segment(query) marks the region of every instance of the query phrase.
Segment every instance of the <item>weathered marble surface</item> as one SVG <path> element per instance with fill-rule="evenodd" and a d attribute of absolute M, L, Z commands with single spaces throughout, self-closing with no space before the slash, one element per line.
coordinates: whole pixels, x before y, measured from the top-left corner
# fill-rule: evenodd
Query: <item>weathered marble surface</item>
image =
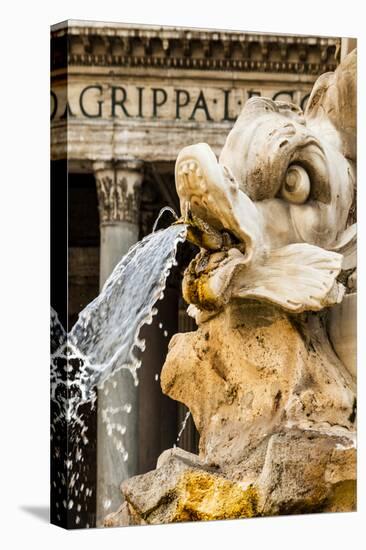
<path fill-rule="evenodd" d="M 354 270 L 356 266 L 355 188 L 356 182 L 356 54 L 352 51 L 335 72 L 322 75 L 315 84 L 305 114 L 293 104 L 255 97 L 248 101 L 228 137 L 218 161 L 209 146 L 201 143 L 184 148 L 179 154 L 176 163 L 176 182 L 183 218 L 190 223 L 197 234 L 195 240 L 203 249 L 187 270 L 183 285 L 183 293 L 187 302 L 196 306 L 193 314 L 199 321 L 202 311 L 218 311 L 233 299 L 256 299 L 273 303 L 290 312 L 317 311 L 342 301 L 345 289 L 338 279 L 342 270 Z M 205 239 L 206 231 L 203 222 L 222 235 L 222 244 Z"/>
<path fill-rule="evenodd" d="M 190 410 L 200 435 L 200 453 L 206 459 L 222 467 L 239 462 L 246 453 L 248 447 L 254 448 L 271 433 L 278 433 L 294 427 L 305 430 L 317 430 L 332 434 L 348 435 L 354 427 L 355 384 L 353 378 L 335 354 L 328 340 L 321 318 L 311 313 L 292 318 L 277 308 L 252 302 L 245 305 L 230 305 L 220 314 L 201 324 L 196 332 L 175 335 L 171 341 L 168 355 L 160 377 L 163 392 L 186 405 Z"/>
<path fill-rule="evenodd" d="M 290 430 L 286 433 L 277 434 L 265 439 L 260 448 L 237 467 L 240 474 L 235 480 L 225 471 L 201 461 L 197 457 L 178 448 L 170 450 L 169 454 L 159 459 L 157 469 L 123 482 L 122 489 L 125 499 L 119 510 L 105 518 L 104 525 L 108 527 L 169 523 L 187 521 L 245 518 L 292 513 L 349 511 L 355 508 L 355 481 L 356 469 L 354 448 L 348 438 L 337 436 L 331 437 L 315 433 Z"/>
<path fill-rule="evenodd" d="M 343 301 L 332 309 L 329 313 L 327 323 L 327 328 L 330 340 L 338 356 L 352 375 L 356 378 L 357 370 L 357 292 L 352 292 L 344 297 Z"/>
<path fill-rule="evenodd" d="M 179 154 L 176 165 L 176 181 L 183 219 L 191 225 L 187 237 L 201 249 L 185 272 L 182 292 L 198 325 L 197 331 L 173 336 L 161 375 L 162 392 L 188 406 L 200 435 L 199 458 L 174 449 L 160 458 L 156 470 L 123 482 L 122 491 L 126 500 L 123 510 L 108 519 L 109 524 L 152 523 L 310 512 L 355 510 L 356 500 L 356 407 L 355 336 L 347 321 L 355 314 L 354 301 L 356 258 L 355 194 L 356 133 L 356 53 L 350 53 L 334 73 L 323 74 L 315 84 L 305 113 L 290 104 L 257 97 L 248 101 L 228 137 L 218 162 L 206 143 L 187 147 Z"/>
<path fill-rule="evenodd" d="M 105 525 L 153 524 L 192 520 L 202 520 L 327 511 L 351 511 L 356 507 L 355 380 L 335 354 L 328 341 L 323 319 L 314 314 L 292 317 L 274 307 L 253 302 L 244 306 L 236 305 L 201 324 L 196 332 L 176 335 L 171 341 L 169 353 L 161 377 L 163 392 L 189 406 L 201 437 L 199 457 L 178 449 L 167 450 L 159 459 L 156 470 L 123 482 L 121 489 L 126 500 L 121 510 L 106 519 Z"/>

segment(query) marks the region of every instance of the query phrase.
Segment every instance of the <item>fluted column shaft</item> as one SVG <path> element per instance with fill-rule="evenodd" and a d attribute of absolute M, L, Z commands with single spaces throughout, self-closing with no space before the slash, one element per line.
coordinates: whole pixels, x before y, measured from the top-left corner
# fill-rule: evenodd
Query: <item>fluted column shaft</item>
<path fill-rule="evenodd" d="M 121 481 L 137 473 L 138 461 L 138 393 L 130 373 L 125 370 L 121 370 L 111 377 L 98 392 L 97 421 L 97 525 L 100 525 L 104 517 L 119 506 L 121 501 L 120 485 Z M 109 163 L 99 162 L 94 164 L 100 219 L 100 289 L 119 261 L 138 240 L 139 234 L 139 213 L 142 179 L 143 181 L 143 164 L 139 161 L 130 161 Z M 108 431 L 104 418 L 106 409 L 119 411 L 114 414 L 113 421 L 125 427 L 126 431 L 121 437 L 123 449 L 118 447 Z M 130 412 L 122 411 L 124 405 L 131 405 Z"/>

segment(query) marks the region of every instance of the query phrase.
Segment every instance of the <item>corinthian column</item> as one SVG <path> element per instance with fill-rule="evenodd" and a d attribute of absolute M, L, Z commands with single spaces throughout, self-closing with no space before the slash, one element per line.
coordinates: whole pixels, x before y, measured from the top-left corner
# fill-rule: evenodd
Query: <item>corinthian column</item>
<path fill-rule="evenodd" d="M 99 162 L 94 164 L 99 206 L 101 238 L 100 263 L 100 289 L 115 266 L 132 245 L 138 241 L 139 231 L 139 213 L 141 185 L 143 177 L 142 169 L 143 165 L 140 161 L 124 161 L 126 162 L 111 163 Z"/>
<path fill-rule="evenodd" d="M 100 525 L 104 517 L 119 506 L 121 501 L 120 485 L 121 481 L 137 473 L 138 457 L 138 440 L 137 436 L 138 418 L 138 394 L 131 375 L 128 371 L 122 370 L 111 377 L 98 392 L 97 427 L 97 525 Z M 138 242 L 139 230 L 139 213 L 141 185 L 143 177 L 141 161 L 126 161 L 115 163 L 98 162 L 94 164 L 100 217 L 100 289 L 116 265 L 134 243 Z M 124 446 L 118 446 L 106 422 L 106 414 L 112 423 L 120 425 L 122 432 L 115 433 Z"/>

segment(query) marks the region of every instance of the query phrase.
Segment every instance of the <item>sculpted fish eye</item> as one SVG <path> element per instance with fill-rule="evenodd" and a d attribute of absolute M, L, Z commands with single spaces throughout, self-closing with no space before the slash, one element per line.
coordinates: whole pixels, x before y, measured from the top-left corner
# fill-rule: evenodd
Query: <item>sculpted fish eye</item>
<path fill-rule="evenodd" d="M 306 170 L 300 165 L 293 164 L 288 167 L 281 190 L 281 197 L 294 204 L 303 204 L 309 197 L 311 188 L 311 184 L 309 176 Z"/>

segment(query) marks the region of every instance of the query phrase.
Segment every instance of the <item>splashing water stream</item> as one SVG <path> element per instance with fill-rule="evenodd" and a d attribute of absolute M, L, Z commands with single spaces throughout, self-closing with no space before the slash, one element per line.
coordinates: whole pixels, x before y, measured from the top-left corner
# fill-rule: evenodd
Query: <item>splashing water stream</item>
<path fill-rule="evenodd" d="M 59 466 L 56 478 L 53 482 L 53 489 L 58 499 L 55 507 L 70 510 L 76 501 L 79 510 L 82 493 L 84 500 L 91 496 L 90 489 L 77 482 L 85 468 L 83 449 L 88 444 L 87 429 L 81 410 L 88 403 L 93 407 L 96 397 L 96 389 L 102 387 L 104 382 L 120 369 L 128 369 L 138 386 L 138 368 L 142 365 L 135 352 L 145 350 L 145 341 L 139 338 L 140 329 L 145 324 L 150 324 L 157 309 L 153 307 L 157 301 L 163 298 L 166 281 L 172 266 L 176 264 L 175 259 L 178 244 L 186 239 L 187 227 L 181 223 L 150 234 L 131 248 L 118 264 L 106 282 L 99 296 L 80 313 L 77 322 L 67 336 L 55 313 L 51 311 L 51 433 L 53 458 Z M 116 426 L 107 413 L 101 420 L 109 426 Z M 125 452 L 122 441 L 116 439 L 115 443 L 121 452 Z M 130 404 L 121 404 L 121 410 L 130 413 Z M 66 464 L 67 480 L 63 474 L 62 462 Z M 118 431 L 122 437 L 126 431 L 122 426 Z M 80 517 L 76 516 L 76 524 L 80 523 Z M 65 433 L 68 440 L 65 447 Z M 115 409 L 109 413 L 115 415 Z"/>
<path fill-rule="evenodd" d="M 156 230 L 159 222 L 165 212 L 170 212 L 173 216 L 175 220 L 178 220 L 178 217 L 174 209 L 169 206 L 164 206 L 160 211 L 155 221 L 152 229 L 152 233 L 154 233 Z"/>
<path fill-rule="evenodd" d="M 184 419 L 183 419 L 180 430 L 177 436 L 176 442 L 177 443 L 173 446 L 176 447 L 176 444 L 179 443 L 181 437 L 185 429 L 189 418 L 190 418 L 192 412 L 188 411 L 187 412 Z"/>

